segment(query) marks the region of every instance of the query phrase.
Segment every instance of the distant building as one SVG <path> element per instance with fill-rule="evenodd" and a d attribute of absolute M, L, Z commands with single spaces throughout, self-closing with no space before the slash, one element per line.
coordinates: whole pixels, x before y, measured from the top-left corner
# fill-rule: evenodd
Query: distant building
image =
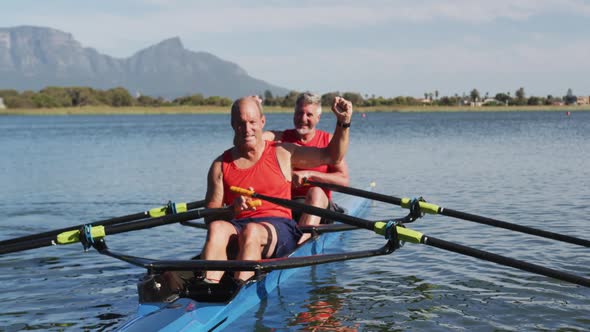
<path fill-rule="evenodd" d="M 498 100 L 494 98 L 486 98 L 482 103 L 482 105 L 495 105 L 493 106 L 500 105 L 504 105 L 504 103 L 503 103 Z"/>
<path fill-rule="evenodd" d="M 3 98 L 0 97 L 0 109 L 6 109 L 6 107 L 3 101 Z"/>
<path fill-rule="evenodd" d="M 577 104 L 580 105 L 586 105 L 590 104 L 590 96 L 578 96 L 577 99 Z"/>

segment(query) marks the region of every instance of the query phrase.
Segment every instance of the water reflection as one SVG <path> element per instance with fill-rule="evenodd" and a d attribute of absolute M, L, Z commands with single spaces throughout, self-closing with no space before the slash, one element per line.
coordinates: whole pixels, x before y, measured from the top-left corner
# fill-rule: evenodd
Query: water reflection
<path fill-rule="evenodd" d="M 300 311 L 292 321 L 287 325 L 291 327 L 297 327 L 297 330 L 310 331 L 338 331 L 347 332 L 358 331 L 360 324 L 354 323 L 350 326 L 346 326 L 347 322 L 341 319 L 341 311 L 346 304 L 345 299 L 340 296 L 348 291 L 340 286 L 328 286 L 315 289 L 311 292 L 310 297 L 302 307 L 303 311 Z"/>

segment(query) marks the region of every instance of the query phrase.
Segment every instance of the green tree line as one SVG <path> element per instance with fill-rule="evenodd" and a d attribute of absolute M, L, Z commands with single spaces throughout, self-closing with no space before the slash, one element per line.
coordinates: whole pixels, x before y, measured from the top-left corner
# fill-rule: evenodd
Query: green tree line
<path fill-rule="evenodd" d="M 577 103 L 577 97 L 573 94 L 572 89 L 568 89 L 566 95 L 562 97 L 550 95 L 544 96 L 533 96 L 527 97 L 524 88 L 521 87 L 514 92 L 514 97 L 510 92 L 504 93 L 498 93 L 492 96 L 487 92 L 483 97 L 477 89 L 473 89 L 469 95 L 464 94 L 460 96 L 456 94 L 452 96 L 440 96 L 438 91 L 424 93 L 424 99 L 407 96 L 399 96 L 391 98 L 386 98 L 374 95 L 370 96 L 366 95 L 363 97 L 360 93 L 350 92 L 330 92 L 322 95 L 322 105 L 327 106 L 331 104 L 335 96 L 341 96 L 351 101 L 354 105 L 364 107 L 393 106 L 421 106 L 425 105 L 442 106 L 469 106 L 475 104 L 482 106 L 518 106 L 529 105 L 533 106 L 563 104 L 570 105 Z M 285 96 L 274 97 L 271 92 L 267 90 L 263 95 L 263 102 L 265 106 L 275 106 L 292 107 L 299 92 L 293 91 Z"/>
<path fill-rule="evenodd" d="M 229 107 L 233 101 L 229 98 L 216 96 L 204 97 L 201 93 L 177 98 L 173 100 L 167 100 L 161 97 L 156 98 L 142 95 L 134 97 L 124 88 L 120 87 L 104 90 L 95 89 L 88 87 L 47 87 L 37 92 L 31 91 L 19 92 L 15 90 L 0 90 L 0 96 L 7 108 L 52 108 L 98 106 L 125 107 L 134 106 L 156 107 L 177 106 L 218 106 Z M 578 98 L 573 94 L 572 89 L 568 89 L 565 96 L 526 96 L 525 90 L 521 86 L 512 96 L 510 92 L 501 92 L 491 96 L 487 91 L 483 97 L 478 90 L 474 89 L 468 94 L 448 96 L 440 96 L 438 91 L 424 93 L 424 99 L 407 96 L 400 96 L 389 98 L 374 95 L 370 96 L 354 92 L 330 92 L 322 95 L 322 105 L 329 106 L 335 96 L 341 96 L 353 102 L 355 106 L 366 107 L 393 106 L 420 106 L 424 105 L 443 106 L 461 106 L 477 104 L 482 106 L 523 105 L 552 105 L 560 103 L 568 105 L 576 104 Z M 299 91 L 293 91 L 284 96 L 275 96 L 268 90 L 260 94 L 265 106 L 293 107 Z"/>
<path fill-rule="evenodd" d="M 126 107 L 135 106 L 163 107 L 170 106 L 198 106 L 202 105 L 219 106 L 231 106 L 232 100 L 228 98 L 215 96 L 208 97 L 198 94 L 177 98 L 170 101 L 160 97 L 156 98 L 142 95 L 134 98 L 126 89 L 121 87 L 105 90 L 100 90 L 87 87 L 47 87 L 37 92 L 29 91 L 25 91 L 21 93 L 15 90 L 0 90 L 0 98 L 3 98 L 5 106 L 9 108 L 51 108 L 97 106 Z"/>

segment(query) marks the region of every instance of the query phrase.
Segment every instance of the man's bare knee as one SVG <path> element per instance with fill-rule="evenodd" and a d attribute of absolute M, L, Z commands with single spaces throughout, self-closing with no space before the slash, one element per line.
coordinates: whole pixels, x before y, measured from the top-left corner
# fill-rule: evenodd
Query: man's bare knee
<path fill-rule="evenodd" d="M 220 221 L 216 221 L 209 224 L 209 228 L 207 236 L 209 241 L 216 242 L 223 242 L 227 243 L 230 237 L 235 234 L 235 230 L 232 225 L 225 222 Z"/>
<path fill-rule="evenodd" d="M 249 242 L 253 242 L 262 243 L 264 238 L 267 237 L 267 233 L 266 229 L 262 226 L 254 223 L 248 223 L 243 229 L 240 236 L 241 243 Z"/>
<path fill-rule="evenodd" d="M 328 200 L 328 198 L 326 194 L 321 188 L 317 187 L 311 187 L 307 193 L 305 201 L 306 204 L 315 206 L 324 208 L 323 207 L 327 206 Z"/>

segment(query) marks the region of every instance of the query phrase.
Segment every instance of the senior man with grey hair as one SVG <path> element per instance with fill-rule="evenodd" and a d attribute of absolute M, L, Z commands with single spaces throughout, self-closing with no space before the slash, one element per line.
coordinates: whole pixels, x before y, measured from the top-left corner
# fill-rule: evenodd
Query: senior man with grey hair
<path fill-rule="evenodd" d="M 329 144 L 332 138 L 332 134 L 315 128 L 321 119 L 321 95 L 310 92 L 305 92 L 298 95 L 295 105 L 293 118 L 294 128 L 281 131 L 266 131 L 263 135 L 263 139 L 293 143 L 300 146 L 317 147 L 323 148 Z M 333 202 L 330 190 L 312 186 L 304 185 L 304 179 L 333 184 L 348 186 L 349 182 L 348 166 L 344 160 L 334 165 L 325 164 L 315 167 L 293 168 L 292 177 L 292 199 L 306 204 L 341 212 L 337 205 Z M 316 225 L 331 222 L 318 216 L 305 213 L 301 214 L 294 211 L 293 216 L 300 226 Z M 306 241 L 311 235 L 307 233 L 300 238 L 299 243 Z M 340 124 L 338 125 L 348 127 L 350 123 Z"/>

